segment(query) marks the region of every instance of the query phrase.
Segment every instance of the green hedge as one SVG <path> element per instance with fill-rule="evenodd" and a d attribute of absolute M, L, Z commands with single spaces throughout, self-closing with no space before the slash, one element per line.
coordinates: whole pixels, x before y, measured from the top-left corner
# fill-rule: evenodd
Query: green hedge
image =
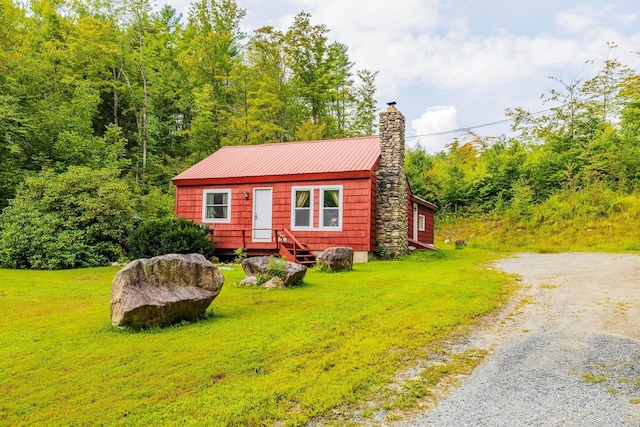
<path fill-rule="evenodd" d="M 210 230 L 207 226 L 195 223 L 182 218 L 165 218 L 167 219 L 151 220 L 141 223 L 131 234 L 128 240 L 128 258 L 145 258 L 172 253 L 199 253 L 208 258 L 213 255 L 214 247 L 209 237 Z"/>

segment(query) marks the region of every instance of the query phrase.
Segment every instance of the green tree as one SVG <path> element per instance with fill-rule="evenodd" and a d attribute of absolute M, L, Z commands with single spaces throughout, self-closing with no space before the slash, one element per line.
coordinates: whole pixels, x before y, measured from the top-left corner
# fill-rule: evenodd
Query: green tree
<path fill-rule="evenodd" d="M 619 59 L 612 56 L 613 51 L 618 47 L 614 42 L 607 43 L 608 48 L 607 57 L 602 60 L 602 69 L 598 71 L 594 77 L 585 81 L 581 90 L 585 97 L 589 99 L 589 108 L 593 114 L 597 116 L 602 123 L 611 123 L 619 117 L 623 99 L 618 94 L 625 81 L 631 74 L 631 69 L 627 66 L 622 64 Z M 590 61 L 592 64 L 596 61 Z"/>
<path fill-rule="evenodd" d="M 180 60 L 189 71 L 192 84 L 196 87 L 207 88 L 199 91 L 200 100 L 196 102 L 195 114 L 206 119 L 192 121 L 190 133 L 194 150 L 193 155 L 195 159 L 200 159 L 221 147 L 231 113 L 231 109 L 234 104 L 231 76 L 232 70 L 239 60 L 240 50 L 240 41 L 245 37 L 238 26 L 245 13 L 233 0 L 199 0 L 191 5 L 188 20 L 183 39 L 184 43 Z"/>
<path fill-rule="evenodd" d="M 326 123 L 316 124 L 310 121 L 305 121 L 296 129 L 294 137 L 296 141 L 307 141 L 320 140 L 325 139 Z"/>
<path fill-rule="evenodd" d="M 324 25 L 311 25 L 311 15 L 301 11 L 294 19 L 286 34 L 286 39 L 285 49 L 288 67 L 292 70 L 292 78 L 295 89 L 304 103 L 309 115 L 307 116 L 313 124 L 319 124 L 326 115 L 328 108 L 328 93 L 332 85 L 332 77 L 329 71 L 330 65 L 328 59 L 327 34 L 330 30 Z"/>
<path fill-rule="evenodd" d="M 413 194 L 418 197 L 435 202 L 439 200 L 439 191 L 438 186 L 434 179 L 433 171 L 434 167 L 434 158 L 426 153 L 423 147 L 418 143 L 413 147 L 406 150 L 405 161 L 405 168 L 408 181 Z"/>
<path fill-rule="evenodd" d="M 375 133 L 377 126 L 375 93 L 376 91 L 375 80 L 378 73 L 364 69 L 357 71 L 358 82 L 353 86 L 353 105 L 350 111 L 350 119 L 347 125 L 347 131 L 349 135 L 371 135 Z"/>
<path fill-rule="evenodd" d="M 246 13 L 232 0 L 198 0 L 191 6 L 187 22 L 183 26 L 180 15 L 168 5 L 155 12 L 149 0 L 35 0 L 28 2 L 0 0 L 0 207 L 4 207 L 14 195 L 18 183 L 46 168 L 62 174 L 71 166 L 117 169 L 140 201 L 162 193 L 162 212 L 171 192 L 170 177 L 224 145 L 266 143 L 372 133 L 368 117 L 372 107 L 373 79 L 359 87 L 354 84 L 346 45 L 326 42 L 327 26 L 311 24 L 308 13 L 297 16 L 286 35 L 268 26 L 255 31 L 245 46 L 239 24 Z M 146 212 L 156 212 L 146 202 L 139 207 Z"/>
<path fill-rule="evenodd" d="M 242 111 L 239 115 L 246 123 L 251 123 L 251 132 L 247 133 L 250 138 L 247 143 L 253 144 L 269 142 L 280 142 L 288 139 L 293 132 L 289 127 L 291 122 L 298 122 L 295 118 L 287 115 L 286 106 L 291 101 L 290 87 L 284 62 L 284 35 L 271 27 L 264 27 L 255 31 L 248 43 L 245 50 L 245 66 L 239 68 L 246 84 L 242 85 L 244 92 L 240 95 Z"/>
<path fill-rule="evenodd" d="M 52 171 L 44 171 L 34 177 L 28 178 L 19 188 L 15 197 L 0 217 L 0 265 L 7 268 L 59 269 L 105 265 L 122 257 L 124 245 L 133 221 L 133 198 L 129 189 L 118 177 L 118 171 L 113 169 L 94 170 L 84 167 L 70 167 L 67 172 L 56 174 Z"/>
<path fill-rule="evenodd" d="M 137 64 L 139 69 L 142 93 L 142 98 L 140 104 L 140 108 L 137 120 L 138 126 L 138 131 L 142 154 L 142 162 L 141 173 L 142 177 L 146 173 L 149 138 L 148 126 L 149 122 L 148 114 L 149 98 L 149 86 L 145 45 L 147 32 L 145 27 L 149 26 L 151 4 L 146 0 L 133 0 L 134 6 L 132 10 L 133 19 L 132 24 L 137 51 Z"/>
<path fill-rule="evenodd" d="M 347 132 L 347 113 L 354 101 L 353 94 L 353 83 L 351 69 L 353 65 L 348 56 L 348 47 L 342 43 L 334 42 L 328 46 L 327 55 L 327 64 L 330 81 L 327 95 L 329 108 L 328 114 L 325 120 L 329 127 L 328 132 L 331 137 L 343 137 Z"/>

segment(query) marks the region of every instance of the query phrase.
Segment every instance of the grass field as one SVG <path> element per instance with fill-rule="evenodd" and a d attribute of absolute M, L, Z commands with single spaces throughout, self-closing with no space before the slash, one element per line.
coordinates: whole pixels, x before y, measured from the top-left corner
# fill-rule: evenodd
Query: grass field
<path fill-rule="evenodd" d="M 620 194 L 597 187 L 582 191 L 562 191 L 544 202 L 532 204 L 530 214 L 523 219 L 495 212 L 477 216 L 461 217 L 450 216 L 439 220 L 436 226 L 436 239 L 438 243 L 447 240 L 452 242 L 459 239 L 468 241 L 471 246 L 489 250 L 555 252 L 577 251 L 640 252 L 640 229 L 637 225 L 640 220 L 640 193 Z"/>
<path fill-rule="evenodd" d="M 117 267 L 48 272 L 0 270 L 0 425 L 271 425 L 300 425 L 314 418 L 328 416 L 373 398 L 400 371 L 440 349 L 440 344 L 456 330 L 471 324 L 505 300 L 510 288 L 507 276 L 481 267 L 497 255 L 484 251 L 468 249 L 416 254 L 401 261 L 379 261 L 357 265 L 352 272 L 335 273 L 308 272 L 303 286 L 280 291 L 234 287 L 244 276 L 239 267 L 224 272 L 227 281 L 203 321 L 144 331 L 119 330 L 109 325 L 109 288 Z M 407 383 L 405 390 L 422 390 L 433 383 L 433 374 L 423 376 L 423 384 Z"/>

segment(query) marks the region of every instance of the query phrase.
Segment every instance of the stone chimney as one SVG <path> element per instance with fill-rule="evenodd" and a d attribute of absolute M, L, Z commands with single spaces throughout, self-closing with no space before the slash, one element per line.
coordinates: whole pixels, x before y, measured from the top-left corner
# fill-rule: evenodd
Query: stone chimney
<path fill-rule="evenodd" d="M 395 107 L 395 103 L 389 103 L 389 109 L 379 114 L 379 126 L 381 155 L 378 168 L 377 179 L 377 203 L 376 230 L 377 250 L 391 258 L 396 258 L 409 252 L 408 245 L 408 232 L 407 183 L 404 165 L 405 153 L 405 117 Z"/>

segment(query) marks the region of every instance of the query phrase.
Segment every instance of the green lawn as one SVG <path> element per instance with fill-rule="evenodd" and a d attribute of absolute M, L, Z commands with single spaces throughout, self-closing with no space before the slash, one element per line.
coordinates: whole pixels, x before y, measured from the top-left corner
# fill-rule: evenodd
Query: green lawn
<path fill-rule="evenodd" d="M 109 291 L 117 267 L 48 272 L 0 270 L 0 425 L 161 425 L 266 425 L 277 421 L 298 426 L 311 418 L 331 414 L 331 409 L 351 407 L 380 391 L 399 371 L 438 349 L 440 343 L 459 327 L 473 323 L 477 317 L 493 309 L 504 300 L 510 288 L 506 275 L 479 267 L 497 255 L 469 248 L 413 255 L 401 261 L 380 261 L 357 265 L 352 272 L 336 273 L 308 272 L 303 286 L 279 291 L 234 287 L 244 276 L 240 268 L 224 272 L 227 281 L 204 321 L 179 325 L 162 330 L 130 331 L 111 328 L 109 316 Z"/>

